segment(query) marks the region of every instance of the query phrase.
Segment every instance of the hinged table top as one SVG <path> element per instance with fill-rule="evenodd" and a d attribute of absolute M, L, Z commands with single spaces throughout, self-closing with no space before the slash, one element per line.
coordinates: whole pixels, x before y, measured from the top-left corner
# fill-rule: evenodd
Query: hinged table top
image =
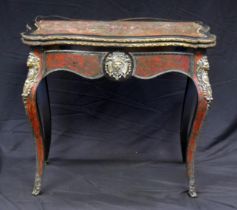
<path fill-rule="evenodd" d="M 148 20 L 124 20 L 106 21 L 84 20 L 53 19 L 52 19 L 41 19 L 34 22 L 33 26 L 27 26 L 27 31 L 21 34 L 23 42 L 29 45 L 36 46 L 61 44 L 64 45 L 69 44 L 93 46 L 107 46 L 114 47 L 118 46 L 125 47 L 144 47 L 167 46 L 179 46 L 197 48 L 206 48 L 215 46 L 216 40 L 216 36 L 209 33 L 209 27 L 206 26 L 199 22 L 188 22 Z"/>

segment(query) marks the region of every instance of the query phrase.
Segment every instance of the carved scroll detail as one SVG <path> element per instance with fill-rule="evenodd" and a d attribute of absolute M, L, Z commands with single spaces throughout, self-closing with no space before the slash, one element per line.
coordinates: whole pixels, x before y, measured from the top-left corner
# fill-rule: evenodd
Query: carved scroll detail
<path fill-rule="evenodd" d="M 39 73 L 40 63 L 40 59 L 32 52 L 31 51 L 28 57 L 27 64 L 27 65 L 29 69 L 26 81 L 25 81 L 22 94 L 24 104 L 26 104 L 27 97 L 30 93 L 32 87 L 37 81 L 37 77 Z"/>
<path fill-rule="evenodd" d="M 208 73 L 209 67 L 209 63 L 207 57 L 208 56 L 203 56 L 197 63 L 197 77 L 199 84 L 203 92 L 205 98 L 208 102 L 209 105 L 212 100 L 213 100 L 212 93 L 212 89 L 209 80 Z"/>
<path fill-rule="evenodd" d="M 132 66 L 133 66 L 131 57 L 129 55 L 122 52 L 112 52 L 114 53 L 110 53 L 106 56 L 104 64 L 105 73 L 110 77 L 116 80 L 120 80 L 122 78 L 126 79 L 132 72 Z"/>

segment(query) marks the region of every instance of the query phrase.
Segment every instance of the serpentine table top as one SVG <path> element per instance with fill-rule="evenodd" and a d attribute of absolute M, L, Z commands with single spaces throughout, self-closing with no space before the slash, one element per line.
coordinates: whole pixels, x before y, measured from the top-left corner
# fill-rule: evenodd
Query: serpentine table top
<path fill-rule="evenodd" d="M 166 21 L 132 20 L 103 21 L 85 20 L 53 20 L 41 19 L 34 22 L 32 26 L 27 26 L 28 30 L 22 34 L 22 39 L 25 44 L 35 46 L 40 45 L 44 46 L 48 45 L 57 44 L 99 46 L 107 46 L 111 47 L 115 46 L 124 47 L 146 47 L 169 46 L 179 46 L 197 48 L 206 48 L 215 46 L 216 42 L 216 36 L 209 33 L 209 27 L 204 25 L 200 22 L 181 22 L 177 21 L 173 22 Z"/>

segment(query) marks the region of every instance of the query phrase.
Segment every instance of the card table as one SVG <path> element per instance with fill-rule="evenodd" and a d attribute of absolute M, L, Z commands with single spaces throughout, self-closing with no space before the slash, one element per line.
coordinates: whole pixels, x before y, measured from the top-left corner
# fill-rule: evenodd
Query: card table
<path fill-rule="evenodd" d="M 123 81 L 133 77 L 140 79 L 152 79 L 160 75 L 172 72 L 176 72 L 185 75 L 187 79 L 181 119 L 180 137 L 181 151 L 183 162 L 186 163 L 188 183 L 188 194 L 192 197 L 197 197 L 195 181 L 194 160 L 197 139 L 212 98 L 212 91 L 208 75 L 209 65 L 206 53 L 206 49 L 210 47 L 214 47 L 216 43 L 216 37 L 209 32 L 209 27 L 200 22 L 172 21 L 167 21 L 155 19 L 114 20 L 110 21 L 65 19 L 64 18 L 36 18 L 31 25 L 27 25 L 25 32 L 21 33 L 22 42 L 31 48 L 27 62 L 29 70 L 24 85 L 22 95 L 25 109 L 31 125 L 32 125 L 36 146 L 36 169 L 34 186 L 32 194 L 37 195 L 41 192 L 42 178 L 44 167 L 48 160 L 51 140 L 51 125 L 50 106 L 46 76 L 54 72 L 61 71 L 67 71 L 88 79 L 97 79 L 103 77 L 117 81 Z M 38 101 L 39 97 L 43 103 L 42 112 L 39 112 L 39 106 Z M 38 95 L 37 87 L 42 83 L 41 93 Z M 191 87 L 195 88 L 195 94 L 192 94 Z"/>

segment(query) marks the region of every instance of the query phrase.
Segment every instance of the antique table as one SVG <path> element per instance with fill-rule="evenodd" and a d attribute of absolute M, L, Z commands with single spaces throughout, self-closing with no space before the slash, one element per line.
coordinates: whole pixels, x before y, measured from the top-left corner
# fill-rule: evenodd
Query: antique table
<path fill-rule="evenodd" d="M 177 72 L 187 76 L 187 83 L 183 105 L 180 134 L 183 161 L 186 162 L 188 181 L 188 194 L 192 197 L 197 197 L 194 172 L 194 156 L 196 148 L 196 142 L 198 135 L 212 98 L 212 92 L 208 76 L 209 65 L 206 54 L 206 48 L 215 46 L 216 42 L 216 36 L 209 33 L 209 27 L 206 26 L 199 22 L 181 22 L 153 20 L 146 19 L 142 20 L 127 20 L 105 21 L 81 20 L 73 20 L 56 18 L 52 19 L 42 18 L 34 21 L 33 25 L 27 25 L 27 31 L 21 34 L 23 43 L 31 46 L 31 51 L 29 55 L 27 63 L 29 70 L 27 78 L 25 82 L 22 95 L 25 108 L 32 127 L 36 143 L 37 159 L 37 163 L 34 187 L 32 194 L 37 196 L 41 190 L 41 183 L 44 166 L 48 159 L 51 139 L 51 130 L 50 107 L 46 80 L 41 80 L 53 72 L 62 70 L 69 71 L 88 79 L 96 79 L 105 76 L 116 81 L 125 80 L 134 77 L 141 79 L 151 79 L 168 72 Z M 42 112 L 39 112 L 37 101 L 40 97 L 44 102 Z M 37 88 L 40 82 L 42 83 L 41 94 L 37 96 Z M 190 90 L 191 86 L 195 87 L 196 93 L 194 98 Z"/>

